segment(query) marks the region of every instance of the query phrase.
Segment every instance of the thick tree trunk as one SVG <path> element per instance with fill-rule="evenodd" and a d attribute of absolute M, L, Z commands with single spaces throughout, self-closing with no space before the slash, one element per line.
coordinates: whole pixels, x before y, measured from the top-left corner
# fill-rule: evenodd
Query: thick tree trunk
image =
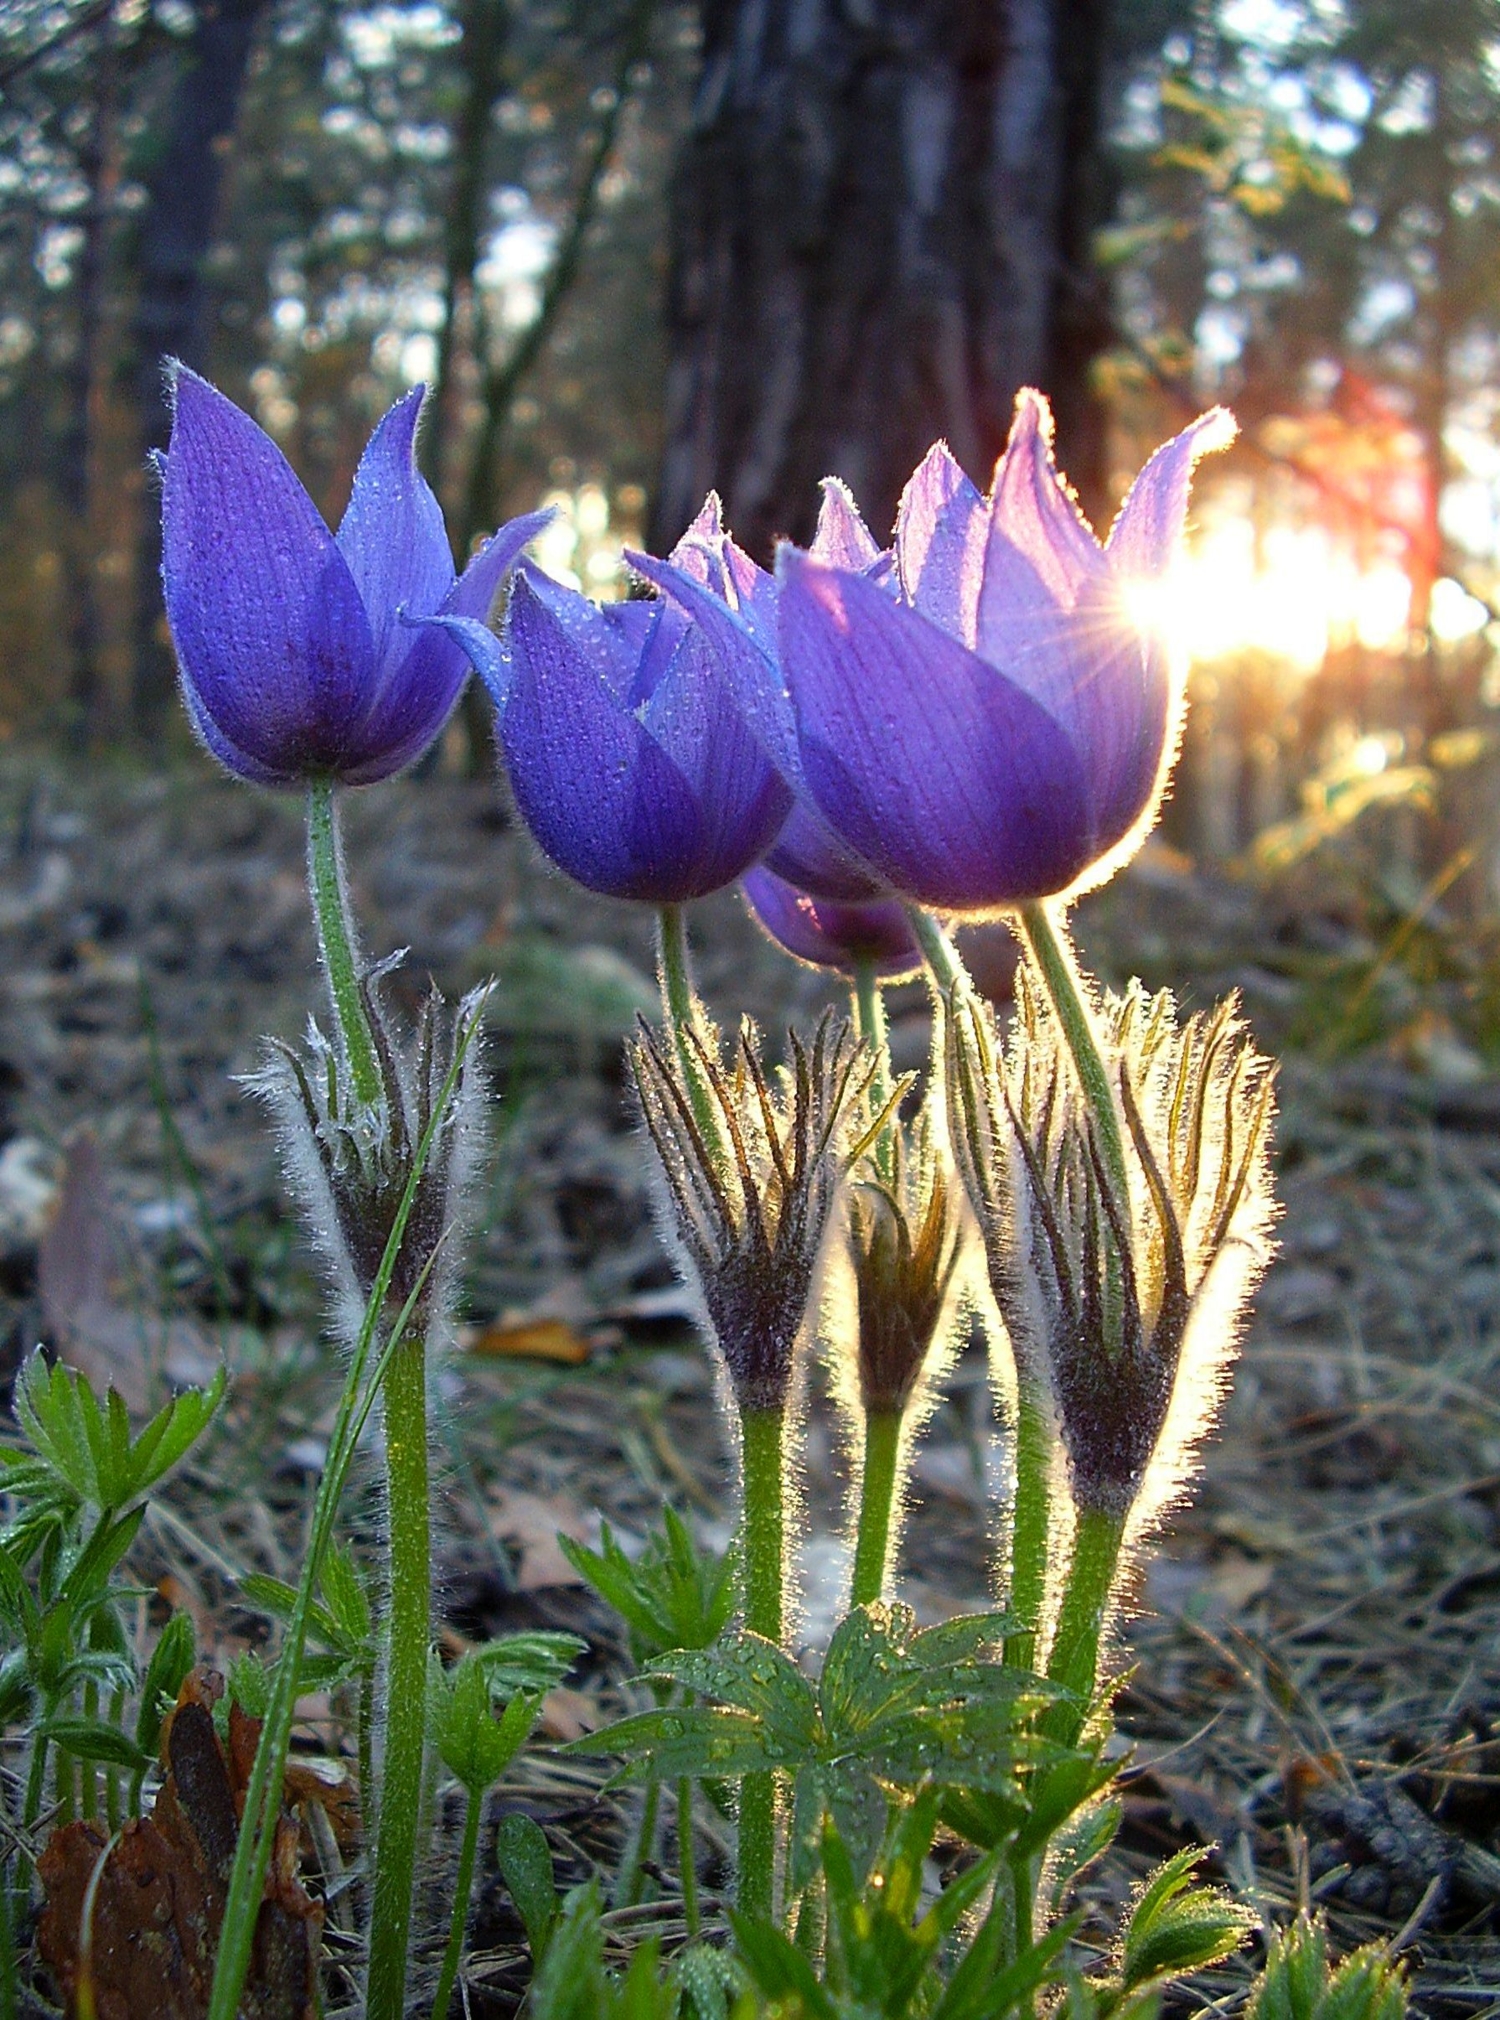
<path fill-rule="evenodd" d="M 659 545 L 676 537 L 714 485 L 741 540 L 763 560 L 776 536 L 809 537 L 822 475 L 841 474 L 883 536 L 907 474 L 938 435 L 981 480 L 1003 446 L 1018 385 L 1038 382 L 1058 397 L 1086 494 L 1103 485 L 1103 434 L 1090 410 L 1086 370 L 1099 312 L 1086 256 L 1101 186 L 1095 170 L 1105 0 L 707 0 L 703 0 L 704 61 L 693 119 L 674 180 L 666 448 L 652 532 Z"/>
<path fill-rule="evenodd" d="M 191 41 L 167 112 L 165 140 L 147 179 L 148 200 L 142 222 L 138 265 L 139 287 L 135 324 L 137 394 L 146 449 L 165 447 L 170 421 L 163 395 L 162 363 L 169 356 L 200 367 L 206 355 L 208 294 L 202 272 L 215 230 L 226 143 L 235 123 L 255 31 L 268 0 L 201 0 Z M 160 724 L 173 690 L 173 667 L 162 631 L 159 583 L 160 540 L 154 512 L 147 513 L 138 555 L 136 641 L 132 710 L 138 730 L 148 734 Z"/>

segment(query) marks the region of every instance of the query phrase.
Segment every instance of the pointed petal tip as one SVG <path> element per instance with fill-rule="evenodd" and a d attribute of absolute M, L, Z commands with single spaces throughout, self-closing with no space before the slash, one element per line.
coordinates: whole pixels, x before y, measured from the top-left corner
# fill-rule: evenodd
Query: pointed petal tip
<path fill-rule="evenodd" d="M 1192 437 L 1195 457 L 1223 450 L 1232 444 L 1240 432 L 1237 419 L 1231 410 L 1221 405 L 1216 405 L 1199 417 L 1185 432 Z"/>
<path fill-rule="evenodd" d="M 1012 435 L 1024 427 L 1028 432 L 1036 431 L 1050 448 L 1055 434 L 1055 420 L 1049 397 L 1037 387 L 1023 386 L 1015 396 Z"/>

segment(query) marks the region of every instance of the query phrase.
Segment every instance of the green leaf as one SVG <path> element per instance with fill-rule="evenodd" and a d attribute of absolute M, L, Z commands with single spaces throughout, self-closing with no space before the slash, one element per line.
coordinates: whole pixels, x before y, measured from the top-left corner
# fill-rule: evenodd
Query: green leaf
<path fill-rule="evenodd" d="M 588 1644 L 572 1634 L 540 1631 L 506 1636 L 480 1645 L 471 1652 L 482 1668 L 492 1697 L 508 1697 L 522 1691 L 543 1695 L 561 1682 Z"/>
<path fill-rule="evenodd" d="M 1245 2011 L 1246 2020 L 1403 2020 L 1407 2010 L 1407 1988 L 1401 1968 L 1382 1945 L 1371 1944 L 1351 1953 L 1334 1971 L 1329 1969 L 1326 1931 L 1322 1921 L 1301 1917 L 1273 1940 L 1264 1968 L 1252 1989 Z"/>
<path fill-rule="evenodd" d="M 496 1833 L 496 1860 L 502 1877 L 526 1929 L 534 1964 L 538 1964 L 547 1950 L 549 1938 L 559 1910 L 551 1852 L 541 1827 L 530 1817 L 520 1814 L 503 1817 Z"/>
<path fill-rule="evenodd" d="M 537 1699 L 521 1693 L 514 1697 L 499 1720 L 494 1715 L 489 1681 L 478 1653 L 470 1651 L 447 1673 L 434 1654 L 430 1665 L 429 1702 L 433 1739 L 443 1763 L 472 1797 L 481 1798 L 498 1781 L 531 1732 L 537 1716 Z"/>
<path fill-rule="evenodd" d="M 208 1390 L 187 1389 L 163 1407 L 132 1442 L 127 1408 L 116 1390 L 108 1389 L 102 1407 L 85 1377 L 59 1363 L 49 1369 L 39 1348 L 16 1376 L 14 1411 L 33 1447 L 62 1482 L 81 1499 L 107 1512 L 121 1510 L 142 1499 L 184 1456 L 212 1420 L 224 1393 L 227 1373 L 221 1366 Z"/>
<path fill-rule="evenodd" d="M 59 1716 L 46 1721 L 36 1729 L 39 1733 L 78 1758 L 137 1771 L 149 1767 L 150 1757 L 129 1736 L 101 1719 L 79 1716 Z"/>
<path fill-rule="evenodd" d="M 645 1712 L 564 1744 L 558 1751 L 564 1754 L 619 1754 L 627 1763 L 614 1778 L 617 1783 L 708 1776 L 734 1777 L 764 1769 L 799 1764 L 798 1749 L 775 1747 L 760 1721 L 740 1711 L 702 1705 Z"/>
<path fill-rule="evenodd" d="M 738 1951 L 757 1989 L 770 2000 L 800 2000 L 801 2010 L 816 2020 L 839 2020 L 838 2009 L 819 1982 L 812 1964 L 800 1949 L 773 1924 L 742 1916 L 732 1909 L 728 1912 Z"/>
<path fill-rule="evenodd" d="M 766 1727 L 768 1747 L 782 1749 L 787 1755 L 816 1746 L 819 1734 L 818 1704 L 812 1688 L 794 1662 L 772 1642 L 745 1629 L 726 1636 L 712 1650 L 673 1652 L 654 1666 L 653 1673 L 755 1717 Z"/>
<path fill-rule="evenodd" d="M 174 1704 L 195 1659 L 195 1633 L 192 1619 L 182 1611 L 170 1617 L 158 1638 L 141 1685 L 136 1735 L 137 1747 L 148 1757 L 156 1754 L 166 1711 Z"/>
<path fill-rule="evenodd" d="M 632 1560 L 621 1550 L 607 1524 L 603 1527 L 599 1552 L 560 1536 L 559 1544 L 581 1577 L 620 1615 L 627 1625 L 633 1659 L 643 1667 L 671 1649 L 701 1650 L 714 1644 L 728 1623 L 736 1599 L 737 1553 L 734 1544 L 722 1554 L 698 1548 L 682 1518 L 669 1506 L 663 1508 L 663 1530 L 650 1534 L 640 1555 Z"/>
<path fill-rule="evenodd" d="M 1205 1854 L 1201 1847 L 1189 1847 L 1163 1864 L 1145 1885 L 1131 1911 L 1122 1939 L 1119 1977 L 1126 1993 L 1134 1993 L 1217 1963 L 1237 1949 L 1256 1918 L 1221 1890 L 1191 1886 L 1194 1870 Z"/>
<path fill-rule="evenodd" d="M 320 1573 L 320 1585 L 327 1609 L 345 1644 L 351 1648 L 364 1648 L 371 1643 L 373 1632 L 373 1614 L 368 1588 L 351 1548 L 336 1540 L 325 1554 Z"/>
<path fill-rule="evenodd" d="M 235 1658 L 229 1669 L 227 1702 L 236 1704 L 251 1717 L 263 1720 L 268 1712 L 274 1675 L 274 1665 L 268 1666 L 254 1650 L 246 1650 Z"/>
<path fill-rule="evenodd" d="M 537 2020 L 602 2020 L 606 2002 L 600 1898 L 596 1880 L 570 1891 L 553 1925 L 532 1984 L 531 2005 Z"/>

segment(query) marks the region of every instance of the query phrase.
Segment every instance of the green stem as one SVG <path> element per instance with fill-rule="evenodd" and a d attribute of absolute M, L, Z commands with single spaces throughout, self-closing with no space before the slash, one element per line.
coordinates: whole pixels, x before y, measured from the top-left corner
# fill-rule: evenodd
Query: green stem
<path fill-rule="evenodd" d="M 1053 1444 L 1049 1415 L 1042 1399 L 1022 1385 L 1017 1403 L 1015 1446 L 1015 1482 L 1012 1512 L 1011 1568 L 1008 1609 L 1024 1623 L 1022 1630 L 1006 1639 L 1006 1662 L 1013 1667 L 1032 1669 L 1036 1659 L 1049 1562 Z"/>
<path fill-rule="evenodd" d="M 901 1411 L 887 1409 L 868 1412 L 864 1419 L 865 1439 L 860 1492 L 860 1503 L 850 1602 L 851 1608 L 872 1604 L 884 1597 L 896 1501 L 903 1418 Z"/>
<path fill-rule="evenodd" d="M 80 1815 L 87 1820 L 94 1820 L 98 1813 L 98 1789 L 95 1766 L 92 1762 L 80 1760 L 79 1768 L 81 1781 L 80 1800 Z M 85 1716 L 92 1718 L 97 1716 L 98 1706 L 98 1686 L 90 1681 L 85 1687 L 83 1695 L 83 1708 Z"/>
<path fill-rule="evenodd" d="M 334 1422 L 295 1599 L 285 1633 L 243 1809 L 224 1913 L 207 2020 L 235 2020 L 248 1967 L 274 1840 L 297 1697 L 297 1686 L 323 1558 L 328 1548 L 352 1461 L 386 1372 L 423 1295 L 431 1264 L 426 1265 L 394 1321 L 388 1341 L 377 1349 L 376 1334 L 421 1178 L 478 1026 L 478 1013 L 463 1033 L 415 1155 L 367 1304 Z"/>
<path fill-rule="evenodd" d="M 707 1041 L 703 1011 L 693 988 L 684 907 L 673 904 L 659 907 L 658 966 L 666 1023 L 684 1074 L 694 1120 L 708 1150 L 715 1152 L 722 1150 L 722 1134 L 702 1061 L 688 1036 L 690 1032 Z"/>
<path fill-rule="evenodd" d="M 1099 1044 L 1081 980 L 1064 932 L 1060 932 L 1048 908 L 1039 902 L 1022 907 L 1018 914 L 1023 936 L 1073 1060 L 1082 1091 L 1099 1134 L 1100 1149 L 1123 1214 L 1128 1218 L 1130 1193 L 1123 1139 L 1113 1086 Z"/>
<path fill-rule="evenodd" d="M 350 911 L 333 787 L 330 780 L 321 780 L 310 786 L 308 802 L 308 850 L 309 886 L 323 964 L 357 1099 L 366 1106 L 376 1104 L 382 1093 L 382 1076 L 360 988 L 360 965 Z"/>
<path fill-rule="evenodd" d="M 654 1779 L 645 1784 L 641 1812 L 629 1849 L 617 1878 L 614 1894 L 614 1905 L 621 1908 L 639 1906 L 643 1896 L 642 1871 L 644 1862 L 651 1857 L 655 1845 L 660 1801 L 660 1782 Z"/>
<path fill-rule="evenodd" d="M 778 1409 L 753 1409 L 742 1412 L 744 1617 L 747 1628 L 780 1646 L 783 1636 L 785 1518 L 784 1497 L 784 1413 Z M 738 1844 L 738 1905 L 744 1914 L 769 1919 L 774 1915 L 777 1838 L 777 1795 L 775 1775 L 769 1772 L 746 1775 L 741 1783 Z"/>
<path fill-rule="evenodd" d="M 10 1887 L 0 1883 L 0 2020 L 17 2020 L 20 1971 L 16 1949 Z"/>
<path fill-rule="evenodd" d="M 366 1827 L 371 1816 L 375 1788 L 373 1760 L 375 1713 L 375 1669 L 372 1663 L 364 1669 L 360 1678 L 358 1696 L 357 1760 L 360 1779 L 360 1800 L 364 1808 Z"/>
<path fill-rule="evenodd" d="M 933 980 L 939 992 L 945 995 L 960 989 L 967 991 L 973 987 L 954 944 L 932 914 L 917 906 L 907 906 L 906 913 Z"/>
<path fill-rule="evenodd" d="M 888 1033 L 883 996 L 870 961 L 861 960 L 855 965 L 853 990 L 856 1026 L 859 1035 L 869 1047 L 875 1063 L 869 1089 L 869 1107 L 871 1115 L 880 1115 L 889 1099 L 891 1079 Z M 895 1177 L 894 1125 L 882 1131 L 873 1148 L 873 1158 L 879 1176 L 889 1184 Z"/>
<path fill-rule="evenodd" d="M 384 1382 L 389 1541 L 389 1605 L 384 1754 L 379 1799 L 365 2020 L 402 2020 L 417 1846 L 421 1811 L 426 1729 L 426 1680 L 431 1631 L 430 1521 L 425 1343 L 419 1334 L 406 1336 L 393 1355 Z"/>
<path fill-rule="evenodd" d="M 689 1941 L 696 1939 L 700 1928 L 694 1836 L 693 1788 L 690 1777 L 681 1777 L 677 1785 L 677 1830 L 680 1886 L 685 1926 Z"/>
<path fill-rule="evenodd" d="M 433 2020 L 445 2020 L 460 1965 L 472 1887 L 483 1805 L 483 1795 L 471 1789 L 468 1793 L 463 1835 L 461 1844 L 449 1938 L 431 2011 Z"/>
<path fill-rule="evenodd" d="M 1124 1527 L 1124 1517 L 1094 1509 L 1079 1510 L 1072 1557 L 1048 1665 L 1048 1676 L 1073 1694 L 1070 1701 L 1052 1706 L 1044 1716 L 1042 1730 L 1070 1745 L 1077 1737 L 1095 1690 L 1100 1645 L 1108 1619 Z"/>

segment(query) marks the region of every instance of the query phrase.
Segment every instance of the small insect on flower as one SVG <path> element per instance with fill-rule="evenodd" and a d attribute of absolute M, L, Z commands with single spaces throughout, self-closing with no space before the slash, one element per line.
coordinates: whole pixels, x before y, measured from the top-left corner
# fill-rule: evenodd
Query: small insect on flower
<path fill-rule="evenodd" d="M 810 1046 L 791 1033 L 792 1058 L 778 1090 L 767 1079 L 752 1030 L 745 1026 L 727 1064 L 695 1029 L 688 1034 L 698 1072 L 690 1082 L 681 1060 L 644 1024 L 630 1051 L 643 1116 L 669 1192 L 678 1241 L 698 1285 L 740 1411 L 782 1411 L 792 1388 L 796 1350 L 815 1291 L 832 1209 L 845 1173 L 870 1139 L 849 1143 L 849 1126 L 858 1117 L 875 1067 L 844 1026 L 824 1015 Z"/>
<path fill-rule="evenodd" d="M 386 413 L 364 451 L 339 531 L 331 533 L 282 453 L 258 425 L 201 377 L 172 365 L 173 422 L 168 451 L 159 461 L 163 486 L 163 587 L 188 715 L 206 747 L 231 772 L 254 783 L 290 789 L 329 779 L 353 787 L 386 778 L 421 758 L 446 724 L 469 672 L 465 654 L 442 630 L 409 622 L 439 613 L 484 620 L 507 571 L 551 515 L 539 512 L 511 521 L 481 548 L 457 579 L 439 504 L 413 463 L 413 447 L 423 388 L 415 388 Z"/>
<path fill-rule="evenodd" d="M 1149 997 L 1138 988 L 1103 1003 L 1101 1049 L 1122 1109 L 1129 1197 L 1122 1197 L 1102 1154 L 1097 1123 L 1079 1093 L 1072 1062 L 1045 1001 L 1023 970 L 1014 1033 L 1002 1056 L 988 1014 L 972 1003 L 951 1022 L 947 1052 L 951 1124 L 956 1154 L 984 1236 L 990 1278 L 1023 1386 L 1048 1396 L 1066 1449 L 1076 1507 L 1140 1527 L 1182 1486 L 1216 1410 L 1248 1299 L 1270 1257 L 1274 1203 L 1269 1169 L 1274 1073 L 1245 1037 L 1233 1000 L 1181 1023 L 1169 993 Z"/>

